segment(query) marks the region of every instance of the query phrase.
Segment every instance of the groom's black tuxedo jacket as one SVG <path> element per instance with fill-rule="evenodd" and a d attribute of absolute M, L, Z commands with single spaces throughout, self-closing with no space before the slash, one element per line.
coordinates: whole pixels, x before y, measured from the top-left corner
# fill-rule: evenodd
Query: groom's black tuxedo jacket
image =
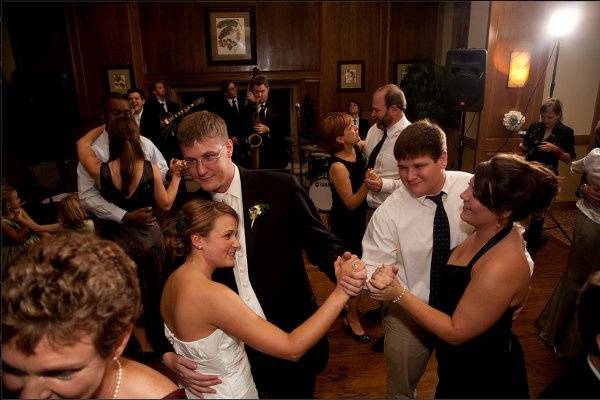
<path fill-rule="evenodd" d="M 334 260 L 344 252 L 341 241 L 327 230 L 321 222 L 319 215 L 312 202 L 293 176 L 288 174 L 261 170 L 246 170 L 239 167 L 242 187 L 246 248 L 250 281 L 267 319 L 283 330 L 289 332 L 306 320 L 317 308 L 313 292 L 305 269 L 302 250 L 306 251 L 308 259 L 335 283 Z M 250 350 L 248 352 L 257 386 L 264 379 L 273 379 L 268 370 L 281 368 L 292 362 L 276 359 Z M 325 337 L 301 358 L 296 366 L 317 374 L 326 366 L 328 355 L 327 341 Z M 213 278 L 237 291 L 232 267 L 215 270 Z M 268 204 L 271 208 L 265 213 L 257 217 L 252 228 L 248 211 L 254 204 Z M 196 196 L 207 197 L 207 192 L 197 191 Z"/>

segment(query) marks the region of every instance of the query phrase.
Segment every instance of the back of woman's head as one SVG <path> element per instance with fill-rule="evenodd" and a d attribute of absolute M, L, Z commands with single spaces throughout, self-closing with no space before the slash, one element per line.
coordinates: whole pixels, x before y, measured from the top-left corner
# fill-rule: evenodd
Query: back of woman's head
<path fill-rule="evenodd" d="M 135 265 L 119 246 L 112 242 L 88 235 L 73 233 L 62 233 L 44 239 L 27 249 L 8 269 L 2 284 L 2 339 L 4 344 L 15 337 L 17 349 L 31 355 L 43 336 L 56 345 L 76 343 L 85 335 L 90 335 L 99 354 L 104 357 L 109 356 L 120 338 L 137 319 L 141 311 L 140 292 Z"/>
<path fill-rule="evenodd" d="M 16 191 L 13 187 L 7 184 L 3 183 L 1 186 L 1 200 L 2 214 L 3 216 L 7 215 L 8 211 L 9 201 L 10 203 L 11 198 Z"/>
<path fill-rule="evenodd" d="M 64 198 L 58 203 L 57 208 L 58 219 L 63 227 L 67 229 L 80 229 L 88 218 L 88 215 L 81 205 L 76 193 L 71 193 Z"/>
<path fill-rule="evenodd" d="M 167 258 L 171 265 L 180 265 L 185 259 L 190 252 L 191 246 L 191 242 L 190 235 L 195 234 L 206 237 L 214 227 L 215 220 L 219 217 L 225 215 L 231 215 L 239 223 L 239 218 L 235 210 L 225 203 L 209 200 L 195 199 L 186 203 L 177 214 L 166 222 L 163 228 L 167 253 Z"/>
<path fill-rule="evenodd" d="M 126 194 L 129 193 L 129 187 L 133 179 L 135 162 L 144 159 L 144 155 L 139 134 L 139 128 L 133 118 L 129 116 L 121 116 L 113 120 L 108 127 L 109 143 L 109 160 L 111 161 L 119 159 L 122 184 L 121 191 Z"/>
<path fill-rule="evenodd" d="M 473 188 L 473 194 L 482 204 L 497 215 L 507 212 L 511 212 L 510 221 L 522 220 L 532 213 L 540 211 L 548 207 L 558 191 L 558 179 L 552 171 L 539 163 L 526 161 L 523 157 L 513 154 L 497 154 L 490 159 L 477 165 L 475 169 Z"/>
<path fill-rule="evenodd" d="M 331 153 L 335 153 L 343 149 L 344 145 L 338 142 L 337 138 L 343 135 L 346 128 L 353 123 L 352 118 L 350 115 L 344 112 L 330 112 L 322 119 L 319 134 L 319 145 Z"/>

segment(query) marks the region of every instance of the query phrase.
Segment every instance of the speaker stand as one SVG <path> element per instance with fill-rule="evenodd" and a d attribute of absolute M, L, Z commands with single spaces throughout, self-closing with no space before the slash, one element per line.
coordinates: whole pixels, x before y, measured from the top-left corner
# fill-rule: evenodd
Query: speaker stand
<path fill-rule="evenodd" d="M 462 170 L 463 157 L 464 147 L 465 125 L 466 113 L 465 111 L 461 111 L 460 131 L 459 136 L 458 144 L 456 150 L 457 148 L 458 158 L 458 166 L 457 170 L 460 171 Z"/>

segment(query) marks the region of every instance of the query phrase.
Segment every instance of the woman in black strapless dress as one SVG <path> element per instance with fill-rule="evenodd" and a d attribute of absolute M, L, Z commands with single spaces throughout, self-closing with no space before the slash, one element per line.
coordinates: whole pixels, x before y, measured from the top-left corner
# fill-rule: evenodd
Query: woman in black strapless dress
<path fill-rule="evenodd" d="M 439 382 L 436 391 L 437 398 L 529 398 L 526 369 L 523 351 L 511 328 L 514 313 L 524 305 L 528 289 L 531 272 L 521 233 L 522 228 L 514 223 L 548 206 L 559 188 L 556 176 L 541 164 L 528 162 L 516 155 L 500 154 L 478 165 L 469 186 L 461 196 L 464 203 L 461 218 L 475 228 L 473 233 L 451 253 L 448 263 L 442 270 L 440 284 L 440 306 L 437 310 L 411 294 L 392 272 L 397 271 L 397 267 L 383 267 L 374 273 L 368 285 L 373 297 L 379 300 L 393 301 L 405 309 L 415 321 L 439 337 L 436 349 Z"/>

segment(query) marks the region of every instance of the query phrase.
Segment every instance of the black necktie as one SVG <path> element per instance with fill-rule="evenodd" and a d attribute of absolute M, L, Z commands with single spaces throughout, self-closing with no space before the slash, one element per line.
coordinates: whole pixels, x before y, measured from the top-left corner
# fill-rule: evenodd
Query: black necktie
<path fill-rule="evenodd" d="M 382 147 L 387 137 L 387 132 L 388 131 L 384 130 L 383 135 L 381 139 L 376 145 L 373 149 L 370 155 L 368 160 L 367 167 L 369 169 L 374 167 L 376 159 L 381 150 Z"/>
<path fill-rule="evenodd" d="M 447 264 L 450 252 L 450 229 L 447 215 L 444 208 L 442 200 L 443 192 L 435 196 L 427 196 L 427 198 L 435 203 L 437 207 L 434 218 L 433 227 L 433 241 L 431 265 L 429 305 L 439 309 L 440 301 L 440 285 L 442 268 Z"/>
<path fill-rule="evenodd" d="M 232 101 L 232 104 L 234 109 L 236 113 L 237 115 L 239 111 L 238 108 L 237 103 L 235 97 Z"/>
<path fill-rule="evenodd" d="M 261 105 L 260 106 L 259 117 L 261 122 L 265 120 L 266 108 L 267 107 L 263 104 Z"/>

